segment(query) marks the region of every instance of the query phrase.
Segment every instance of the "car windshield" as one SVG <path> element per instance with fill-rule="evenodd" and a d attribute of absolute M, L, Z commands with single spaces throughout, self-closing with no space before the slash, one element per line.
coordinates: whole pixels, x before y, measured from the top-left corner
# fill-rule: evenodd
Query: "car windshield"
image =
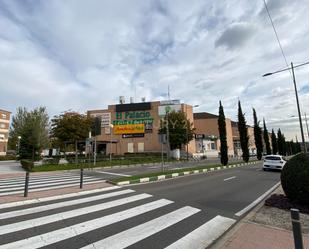
<path fill-rule="evenodd" d="M 281 158 L 276 156 L 269 156 L 265 157 L 265 160 L 281 160 Z"/>

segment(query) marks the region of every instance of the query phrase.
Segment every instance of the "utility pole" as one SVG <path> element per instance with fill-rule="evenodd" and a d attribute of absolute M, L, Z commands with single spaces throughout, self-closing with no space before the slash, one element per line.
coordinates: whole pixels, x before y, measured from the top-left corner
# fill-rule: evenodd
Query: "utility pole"
<path fill-rule="evenodd" d="M 292 62 L 291 63 L 291 67 L 289 68 L 287 68 L 273 72 L 264 74 L 263 77 L 269 76 L 278 73 L 283 72 L 289 70 L 293 71 L 292 72 L 293 81 L 295 93 L 296 100 L 298 113 L 299 121 L 301 132 L 302 141 L 303 147 L 305 154 L 307 151 L 306 144 L 305 142 L 303 129 L 301 115 L 300 107 L 299 102 L 298 94 L 297 90 L 296 81 L 295 77 L 294 68 L 303 66 L 309 64 L 309 62 L 308 62 L 294 66 Z"/>
<path fill-rule="evenodd" d="M 167 143 L 167 162 L 169 159 L 170 148 L 169 135 L 169 114 L 168 116 L 169 110 L 166 110 L 166 127 Z"/>
<path fill-rule="evenodd" d="M 297 89 L 295 76 L 293 63 L 291 61 L 291 65 L 293 80 L 295 93 L 297 105 L 299 120 L 301 132 L 302 140 L 304 150 L 305 154 L 307 151 L 304 135 L 302 121 L 300 108 L 299 103 L 298 94 Z"/>
<path fill-rule="evenodd" d="M 306 114 L 305 112 L 305 118 L 307 131 L 308 138 L 309 140 L 309 132 L 307 119 Z"/>

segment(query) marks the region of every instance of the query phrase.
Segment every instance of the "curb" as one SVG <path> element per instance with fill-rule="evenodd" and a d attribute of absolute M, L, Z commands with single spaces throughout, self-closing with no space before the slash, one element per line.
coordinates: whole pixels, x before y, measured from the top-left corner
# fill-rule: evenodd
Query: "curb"
<path fill-rule="evenodd" d="M 221 170 L 239 167 L 259 163 L 256 161 L 253 162 L 243 163 L 225 166 L 220 166 L 214 167 L 207 169 L 202 169 L 186 171 L 184 170 L 183 172 L 166 174 L 162 173 L 162 175 L 141 178 L 133 180 L 125 181 L 120 182 L 116 183 L 109 181 L 108 182 L 115 185 L 121 186 L 133 184 L 149 182 L 161 181 L 167 179 L 175 178 L 183 176 L 197 174 L 204 173 Z"/>

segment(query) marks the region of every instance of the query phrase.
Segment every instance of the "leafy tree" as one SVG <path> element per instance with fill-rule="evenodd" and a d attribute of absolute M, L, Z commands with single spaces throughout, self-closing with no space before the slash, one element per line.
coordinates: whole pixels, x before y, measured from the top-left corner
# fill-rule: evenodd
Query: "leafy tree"
<path fill-rule="evenodd" d="M 18 143 L 18 138 L 20 135 L 19 149 L 18 147 L 20 160 L 25 158 L 35 160 L 39 155 L 42 149 L 47 146 L 49 140 L 48 135 L 49 118 L 45 107 L 40 107 L 33 110 L 29 112 L 26 108 L 19 107 L 17 110 L 16 115 L 13 117 L 12 124 L 10 131 L 10 137 L 11 143 Z"/>
<path fill-rule="evenodd" d="M 167 114 L 161 123 L 161 127 L 159 130 L 159 134 L 167 134 L 167 129 L 168 127 L 169 137 L 169 145 L 171 150 L 177 149 L 181 149 L 182 145 L 186 145 L 187 144 L 193 139 L 194 135 L 194 130 L 193 125 L 183 112 L 177 112 L 173 111 Z"/>
<path fill-rule="evenodd" d="M 266 148 L 266 152 L 268 156 L 269 155 L 271 154 L 271 149 L 270 144 L 268 131 L 266 126 L 265 119 L 263 119 L 263 123 L 264 131 L 263 129 L 264 140 Z"/>
<path fill-rule="evenodd" d="M 249 140 L 247 128 L 245 117 L 242 111 L 241 104 L 239 100 L 238 103 L 238 127 L 240 139 L 240 141 L 242 152 L 242 157 L 245 162 L 248 162 L 249 160 L 249 155 L 248 140 Z"/>
<path fill-rule="evenodd" d="M 258 122 L 257 117 L 255 109 L 253 107 L 254 128 L 254 132 L 255 144 L 257 151 L 257 159 L 260 160 L 261 160 L 263 152 L 262 132 L 261 127 L 259 125 L 259 120 Z"/>
<path fill-rule="evenodd" d="M 58 116 L 56 116 L 52 119 L 51 130 L 51 134 L 53 139 L 57 139 L 57 141 L 62 148 L 68 143 L 75 144 L 76 160 L 77 162 L 78 141 L 83 140 L 87 138 L 92 126 L 93 120 L 92 118 L 73 112 L 69 112 Z"/>
<path fill-rule="evenodd" d="M 25 123 L 26 117 L 28 112 L 27 112 L 26 108 L 18 107 L 16 111 L 16 113 L 12 118 L 11 126 L 9 131 L 9 135 L 8 146 L 11 150 L 18 150 L 18 137 L 21 136 L 21 131 Z"/>
<path fill-rule="evenodd" d="M 278 147 L 277 140 L 274 130 L 272 129 L 271 139 L 272 141 L 272 152 L 275 156 L 276 155 L 278 151 Z"/>
<path fill-rule="evenodd" d="M 228 161 L 228 148 L 227 144 L 226 127 L 225 116 L 223 107 L 221 101 L 218 103 L 220 104 L 219 109 L 219 113 L 218 124 L 220 140 L 220 145 L 221 163 L 223 165 L 227 165 Z"/>

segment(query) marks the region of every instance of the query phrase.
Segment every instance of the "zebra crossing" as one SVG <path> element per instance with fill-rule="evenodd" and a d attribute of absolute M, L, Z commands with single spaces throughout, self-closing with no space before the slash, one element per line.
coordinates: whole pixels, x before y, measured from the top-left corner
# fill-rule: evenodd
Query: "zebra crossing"
<path fill-rule="evenodd" d="M 54 173 L 52 174 L 30 174 L 29 187 L 29 193 L 33 192 L 40 191 L 57 189 L 67 187 L 72 187 L 80 185 L 80 177 L 78 174 L 70 173 Z M 0 179 L 0 197 L 10 195 L 20 194 L 24 192 L 25 177 L 11 177 L 13 178 Z M 97 183 L 101 183 L 105 181 L 101 179 L 94 176 L 86 176 L 86 174 L 83 178 L 83 183 L 86 184 Z"/>
<path fill-rule="evenodd" d="M 131 189 L 114 186 L 105 188 L 31 200 L 10 203 L 0 204 L 0 249 L 27 248 L 53 248 L 74 249 L 81 248 L 86 249 L 106 248 L 110 249 L 131 248 L 147 248 L 192 249 L 205 248 L 234 224 L 235 220 L 227 217 L 217 216 L 206 218 L 205 212 L 197 208 L 180 204 L 168 199 L 161 199 L 149 194 L 137 192 Z M 181 231 L 182 234 L 177 234 L 170 236 L 174 231 Z M 191 223 L 189 231 L 187 224 Z"/>

